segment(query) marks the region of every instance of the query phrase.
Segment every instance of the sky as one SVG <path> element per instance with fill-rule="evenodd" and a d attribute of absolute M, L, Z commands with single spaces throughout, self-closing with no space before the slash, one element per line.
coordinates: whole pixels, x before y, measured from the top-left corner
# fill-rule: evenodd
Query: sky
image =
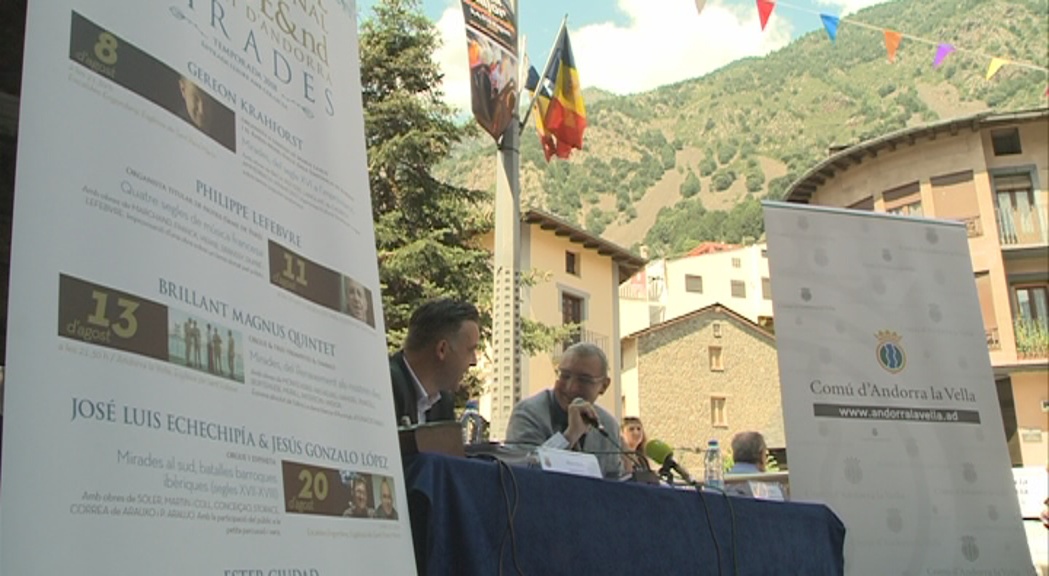
<path fill-rule="evenodd" d="M 704 75 L 743 57 L 763 55 L 781 48 L 798 36 L 821 27 L 816 11 L 842 16 L 887 0 L 794 0 L 776 7 L 765 31 L 761 32 L 755 0 L 518 0 L 519 33 L 526 38 L 526 51 L 534 66 L 541 72 L 563 17 L 568 14 L 568 27 L 581 84 L 622 95 L 648 91 L 660 86 Z M 422 0 L 424 12 L 436 24 L 444 45 L 433 57 L 445 74 L 444 91 L 446 101 L 463 112 L 470 108 L 466 42 L 460 0 Z M 376 0 L 358 0 L 361 18 L 367 18 Z M 704 4 L 702 12 L 697 10 L 697 3 Z"/>

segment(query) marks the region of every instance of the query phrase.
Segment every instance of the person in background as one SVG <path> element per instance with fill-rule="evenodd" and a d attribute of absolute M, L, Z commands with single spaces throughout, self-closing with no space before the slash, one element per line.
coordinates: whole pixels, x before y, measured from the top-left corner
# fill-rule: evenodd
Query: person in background
<path fill-rule="evenodd" d="M 644 450 L 647 443 L 647 438 L 641 420 L 637 417 L 629 416 L 624 418 L 621 427 L 621 444 L 624 452 L 623 457 L 624 472 L 630 474 L 636 471 L 651 471 L 651 467 Z"/>
<path fill-rule="evenodd" d="M 451 299 L 439 299 L 424 303 L 410 316 L 408 331 L 402 350 L 391 356 L 389 359 L 397 422 L 407 420 L 412 424 L 454 420 L 454 395 L 466 371 L 477 363 L 477 352 L 480 336 L 480 317 L 477 308 L 469 303 Z"/>
<path fill-rule="evenodd" d="M 606 391 L 610 383 L 607 358 L 601 348 L 591 343 L 581 342 L 572 345 L 565 350 L 557 372 L 557 378 L 552 389 L 544 390 L 518 403 L 514 408 L 509 421 L 506 436 L 506 443 L 566 450 L 571 449 L 596 454 L 604 478 L 620 479 L 624 473 L 620 447 L 605 434 L 614 434 L 619 425 L 614 416 L 593 403 Z"/>
<path fill-rule="evenodd" d="M 735 434 L 731 442 L 732 454 L 734 465 L 727 474 L 752 474 L 765 472 L 768 453 L 766 442 L 760 433 L 753 431 L 746 431 Z"/>

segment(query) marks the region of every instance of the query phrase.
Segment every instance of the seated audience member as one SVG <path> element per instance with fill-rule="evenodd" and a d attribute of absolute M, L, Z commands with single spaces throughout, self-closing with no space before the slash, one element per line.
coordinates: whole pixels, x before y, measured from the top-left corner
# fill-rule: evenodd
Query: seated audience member
<path fill-rule="evenodd" d="M 623 465 L 618 445 L 604 434 L 614 434 L 619 424 L 610 413 L 593 404 L 609 385 L 607 358 L 601 348 L 591 343 L 577 343 L 566 349 L 560 363 L 554 386 L 520 402 L 513 408 L 506 434 L 506 443 L 578 450 L 595 454 L 605 477 L 619 479 L 623 474 Z M 594 430 L 588 420 L 600 423 L 603 430 Z"/>
<path fill-rule="evenodd" d="M 764 438 L 760 433 L 751 431 L 737 433 L 732 439 L 731 446 L 734 465 L 727 474 L 753 474 L 765 472 L 768 452 Z"/>
<path fill-rule="evenodd" d="M 621 445 L 624 451 L 623 460 L 624 472 L 628 474 L 638 471 L 651 471 L 651 467 L 646 455 L 645 450 L 647 439 L 642 423 L 638 417 L 629 417 L 624 417 L 621 429 Z"/>
<path fill-rule="evenodd" d="M 429 422 L 454 420 L 454 395 L 466 371 L 476 364 L 479 338 L 479 313 L 472 304 L 450 299 L 438 299 L 422 304 L 410 317 L 408 331 L 402 350 L 389 358 L 397 421 L 401 422 L 406 418 L 413 424 L 421 424 Z"/>

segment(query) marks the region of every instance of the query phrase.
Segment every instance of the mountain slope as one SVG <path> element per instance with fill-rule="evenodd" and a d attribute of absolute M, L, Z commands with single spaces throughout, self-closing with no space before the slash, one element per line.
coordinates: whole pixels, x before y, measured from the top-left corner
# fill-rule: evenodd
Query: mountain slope
<path fill-rule="evenodd" d="M 865 9 L 853 17 L 858 21 L 982 52 L 979 56 L 957 51 L 936 71 L 931 66 L 936 47 L 904 39 L 894 64 L 887 61 L 881 34 L 843 23 L 835 44 L 821 31 L 809 33 L 767 57 L 742 59 L 708 75 L 628 97 L 604 94 L 588 100 L 587 149 L 574 153 L 570 161 L 545 162 L 531 125 L 521 137 L 522 199 L 527 206 L 540 206 L 625 246 L 647 243 L 656 255 L 681 252 L 702 239 L 737 241 L 760 234 L 759 212 L 745 205 L 754 198 L 779 196 L 790 182 L 836 145 L 849 144 L 910 125 L 992 109 L 1011 110 L 1045 106 L 1046 73 L 1007 65 L 989 82 L 984 77 L 990 55 L 1045 65 L 1049 59 L 1049 0 L 900 0 Z M 479 138 L 463 144 L 440 168 L 441 176 L 456 184 L 494 189 L 495 148 L 489 140 Z"/>

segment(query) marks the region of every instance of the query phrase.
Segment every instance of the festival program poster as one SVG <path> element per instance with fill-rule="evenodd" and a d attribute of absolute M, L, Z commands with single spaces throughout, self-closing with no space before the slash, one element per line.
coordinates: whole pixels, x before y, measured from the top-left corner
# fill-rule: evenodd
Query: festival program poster
<path fill-rule="evenodd" d="M 847 574 L 963 575 L 1029 576 L 1032 565 L 1020 517 L 993 374 L 990 364 L 964 226 L 958 223 L 779 203 L 765 203 L 765 216 L 792 499 L 827 503 L 846 525 L 845 561 Z"/>
<path fill-rule="evenodd" d="M 411 536 L 391 398 L 366 165 L 354 2 L 318 0 L 271 1 L 196 0 L 128 5 L 99 0 L 34 0 L 29 3 L 21 104 L 11 279 L 3 466 L 2 573 L 7 574 L 162 574 L 306 576 L 415 573 Z"/>
<path fill-rule="evenodd" d="M 518 88 L 517 19 L 517 0 L 461 0 L 465 23 L 470 71 L 472 110 L 478 123 L 497 141 L 501 138 L 516 109 Z"/>

